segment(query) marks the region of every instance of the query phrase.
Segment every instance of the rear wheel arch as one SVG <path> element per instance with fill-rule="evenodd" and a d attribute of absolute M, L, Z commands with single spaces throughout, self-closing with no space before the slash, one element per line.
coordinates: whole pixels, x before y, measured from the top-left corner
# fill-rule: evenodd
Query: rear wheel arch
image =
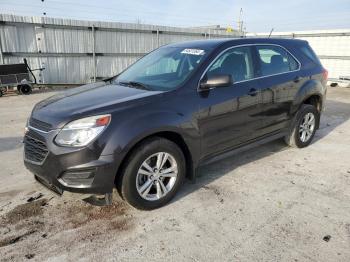
<path fill-rule="evenodd" d="M 292 118 L 291 125 L 292 125 L 296 118 L 303 105 L 310 105 L 315 106 L 316 110 L 317 108 L 318 115 L 320 115 L 323 107 L 323 99 L 325 92 L 324 87 L 323 87 L 321 82 L 315 79 L 309 79 L 302 85 L 295 96 L 293 103 L 291 107 L 290 112 Z M 318 129 L 318 124 L 317 127 Z"/>
<path fill-rule="evenodd" d="M 313 100 L 316 96 L 322 103 L 322 99 L 324 92 L 325 92 L 321 82 L 315 79 L 309 79 L 300 87 L 294 98 L 294 102 L 293 104 L 296 108 L 294 109 L 298 110 L 301 106 L 303 104 L 310 104 L 310 98 L 312 97 Z"/>
<path fill-rule="evenodd" d="M 284 138 L 285 142 L 290 146 L 302 148 L 310 144 L 315 133 L 318 125 L 319 125 L 319 112 L 318 112 L 316 107 L 311 104 L 303 103 L 302 103 L 292 122 L 290 129 L 287 134 Z M 312 133 L 310 138 L 306 141 L 302 141 L 300 138 L 300 132 L 304 132 L 305 131 L 300 131 L 300 127 L 301 128 L 305 130 L 305 124 L 301 125 L 304 118 L 308 113 L 309 113 L 313 114 L 314 118 L 313 122 L 314 126 L 311 131 Z M 310 126 L 307 126 L 308 130 L 310 129 L 311 123 Z"/>
<path fill-rule="evenodd" d="M 299 107 L 298 112 L 302 107 L 304 105 L 311 105 L 315 107 L 317 111 L 318 114 L 317 115 L 318 118 L 316 122 L 316 129 L 318 129 L 319 128 L 321 112 L 322 110 L 322 96 L 319 94 L 313 94 L 303 99 L 303 100 Z"/>
<path fill-rule="evenodd" d="M 303 100 L 302 104 L 309 104 L 314 106 L 317 110 L 320 113 L 322 109 L 322 105 L 323 101 L 322 100 L 322 96 L 318 94 L 312 94 Z"/>

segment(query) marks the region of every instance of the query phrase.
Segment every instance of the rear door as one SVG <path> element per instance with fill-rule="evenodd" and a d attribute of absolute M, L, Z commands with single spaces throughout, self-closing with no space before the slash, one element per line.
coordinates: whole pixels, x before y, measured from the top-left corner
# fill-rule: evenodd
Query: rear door
<path fill-rule="evenodd" d="M 200 100 L 199 126 L 202 139 L 202 151 L 204 155 L 209 155 L 221 152 L 236 146 L 249 140 L 256 134 L 256 130 L 260 127 L 259 118 L 260 109 L 259 104 L 261 100 L 259 89 L 259 81 L 254 79 L 256 74 L 254 64 L 253 54 L 251 45 L 250 46 L 235 47 L 228 50 L 219 56 L 208 69 L 204 77 L 223 74 L 230 74 L 233 78 L 234 82 L 232 86 L 216 88 L 208 91 L 198 93 Z"/>
<path fill-rule="evenodd" d="M 288 50 L 281 46 L 275 45 L 256 45 L 255 48 L 257 60 L 259 83 L 262 101 L 261 102 L 261 113 L 262 128 L 260 131 L 261 134 L 268 134 L 282 129 L 286 127 L 291 116 L 290 111 L 294 98 L 297 92 L 302 84 L 303 80 L 300 75 L 300 64 L 297 60 Z"/>

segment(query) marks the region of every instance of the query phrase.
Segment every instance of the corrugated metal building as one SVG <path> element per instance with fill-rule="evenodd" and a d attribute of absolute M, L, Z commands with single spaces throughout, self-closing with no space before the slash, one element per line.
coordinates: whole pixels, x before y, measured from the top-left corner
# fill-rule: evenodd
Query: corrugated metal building
<path fill-rule="evenodd" d="M 333 30 L 323 30 L 307 31 L 285 32 L 273 32 L 270 37 L 293 38 L 302 39 L 308 41 L 321 60 L 321 61 L 324 66 L 329 72 L 329 77 L 331 78 L 338 79 L 339 77 L 346 76 L 350 77 L 350 29 L 337 29 Z M 246 37 L 268 37 L 269 33 L 249 33 Z"/>
<path fill-rule="evenodd" d="M 29 17 L 0 14 L 0 63 L 8 64 L 22 62 L 25 56 L 32 68 L 46 67 L 40 77 L 43 83 L 53 84 L 58 83 L 77 84 L 91 82 L 96 78 L 112 76 L 118 73 L 141 56 L 162 45 L 175 42 L 197 39 L 239 36 L 234 32 L 228 33 L 220 29 L 200 28 L 190 29 L 151 25 L 108 22 L 85 21 L 44 17 Z"/>

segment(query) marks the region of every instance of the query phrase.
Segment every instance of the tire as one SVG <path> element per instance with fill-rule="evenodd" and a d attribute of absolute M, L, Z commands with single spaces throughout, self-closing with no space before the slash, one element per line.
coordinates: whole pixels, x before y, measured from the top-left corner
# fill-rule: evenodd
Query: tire
<path fill-rule="evenodd" d="M 20 96 L 22 94 L 21 89 L 22 85 L 18 85 L 17 88 L 17 92 Z"/>
<path fill-rule="evenodd" d="M 0 96 L 1 98 L 3 96 L 3 92 L 0 87 Z"/>
<path fill-rule="evenodd" d="M 174 196 L 184 181 L 186 169 L 184 155 L 181 149 L 172 141 L 158 137 L 154 137 L 143 142 L 133 150 L 123 166 L 120 178 L 117 178 L 117 188 L 120 195 L 125 200 L 132 206 L 138 209 L 147 210 L 155 209 L 166 205 Z M 149 168 L 158 167 L 156 159 L 166 159 L 161 169 L 150 172 Z M 169 173 L 164 173 L 167 169 Z"/>
<path fill-rule="evenodd" d="M 303 104 L 296 115 L 288 135 L 284 139 L 287 144 L 288 145 L 293 147 L 302 148 L 307 146 L 311 143 L 314 136 L 320 120 L 320 115 L 316 108 L 312 105 L 307 104 Z M 315 121 L 311 121 L 312 115 L 314 120 Z M 307 121 L 310 124 L 306 124 Z M 303 138 L 303 132 L 305 136 Z"/>
<path fill-rule="evenodd" d="M 21 85 L 20 89 L 21 93 L 25 95 L 29 95 L 32 91 L 32 87 L 29 85 L 28 85 L 24 84 L 26 85 Z"/>

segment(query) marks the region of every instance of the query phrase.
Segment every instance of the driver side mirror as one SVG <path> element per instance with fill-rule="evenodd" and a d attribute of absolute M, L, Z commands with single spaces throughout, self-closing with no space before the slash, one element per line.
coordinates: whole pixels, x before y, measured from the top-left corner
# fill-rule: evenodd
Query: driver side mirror
<path fill-rule="evenodd" d="M 227 87 L 232 85 L 233 84 L 233 80 L 231 75 L 229 74 L 225 74 L 221 75 L 215 75 L 207 77 L 201 80 L 199 87 L 200 89 L 204 91 L 207 90 L 214 88 L 221 87 Z"/>

